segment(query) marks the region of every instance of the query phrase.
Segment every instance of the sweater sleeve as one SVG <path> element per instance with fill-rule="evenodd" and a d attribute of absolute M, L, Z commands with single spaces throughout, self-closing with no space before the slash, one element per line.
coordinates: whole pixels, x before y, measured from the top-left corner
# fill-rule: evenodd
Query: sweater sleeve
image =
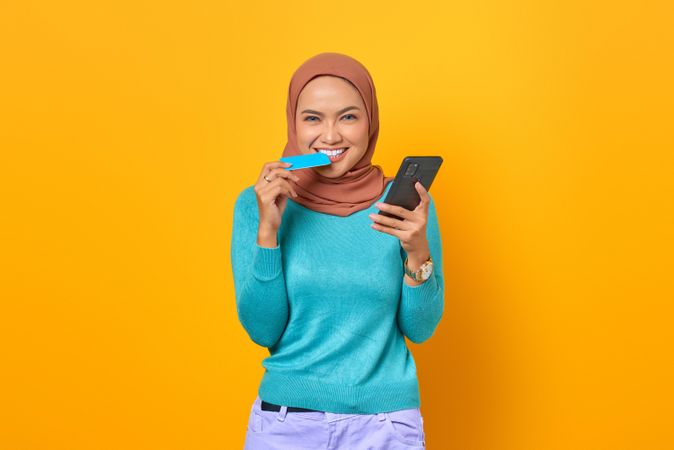
<path fill-rule="evenodd" d="M 253 188 L 247 188 L 237 198 L 234 208 L 231 244 L 231 261 L 235 290 L 236 305 L 238 317 L 242 325 L 252 340 L 259 345 L 270 348 L 278 341 L 285 329 L 289 314 L 288 299 L 283 271 L 280 244 L 273 248 L 263 247 L 257 244 L 257 232 L 259 220 L 256 200 L 246 191 Z"/>
<path fill-rule="evenodd" d="M 424 342 L 432 336 L 444 312 L 444 281 L 442 255 L 442 244 L 434 200 L 431 196 L 426 229 L 430 252 L 433 262 L 433 271 L 429 279 L 419 285 L 411 286 L 406 283 L 403 276 L 401 299 L 397 315 L 398 326 L 402 332 L 408 339 L 417 344 Z M 401 264 L 403 264 L 407 256 L 406 252 L 401 246 Z"/>

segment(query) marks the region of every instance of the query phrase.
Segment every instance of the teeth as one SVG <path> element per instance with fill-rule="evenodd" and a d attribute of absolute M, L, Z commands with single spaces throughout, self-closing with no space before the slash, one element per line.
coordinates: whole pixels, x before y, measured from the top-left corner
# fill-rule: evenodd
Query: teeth
<path fill-rule="evenodd" d="M 340 154 L 344 152 L 346 148 L 342 148 L 340 149 L 335 150 L 327 149 L 318 149 L 316 150 L 329 156 L 335 156 Z"/>

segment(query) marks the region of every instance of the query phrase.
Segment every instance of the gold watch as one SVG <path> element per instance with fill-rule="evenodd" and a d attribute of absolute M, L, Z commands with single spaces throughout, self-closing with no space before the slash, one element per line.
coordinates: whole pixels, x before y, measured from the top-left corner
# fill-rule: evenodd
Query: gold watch
<path fill-rule="evenodd" d="M 404 264 L 404 269 L 405 273 L 409 276 L 415 281 L 426 281 L 431 276 L 433 269 L 433 262 L 431 256 L 421 265 L 417 271 L 411 271 L 408 266 L 408 258 L 405 259 Z"/>

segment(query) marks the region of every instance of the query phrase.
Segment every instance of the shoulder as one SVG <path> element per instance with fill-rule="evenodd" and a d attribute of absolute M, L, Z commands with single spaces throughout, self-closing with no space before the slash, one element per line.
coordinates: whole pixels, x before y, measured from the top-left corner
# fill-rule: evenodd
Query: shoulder
<path fill-rule="evenodd" d="M 246 214 L 246 215 L 251 214 L 257 209 L 257 204 L 256 197 L 254 189 L 254 185 L 250 185 L 241 190 L 237 196 L 234 204 L 234 208 L 235 212 Z"/>
<path fill-rule="evenodd" d="M 236 197 L 235 205 L 242 205 L 252 202 L 250 201 L 255 201 L 255 194 L 254 187 L 251 183 L 251 185 L 246 187 L 242 189 Z"/>

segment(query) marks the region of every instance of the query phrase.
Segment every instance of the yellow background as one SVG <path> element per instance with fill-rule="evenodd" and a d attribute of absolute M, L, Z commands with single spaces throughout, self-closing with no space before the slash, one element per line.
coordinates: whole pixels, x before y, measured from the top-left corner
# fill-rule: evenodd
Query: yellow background
<path fill-rule="evenodd" d="M 242 189 L 254 183 L 264 162 L 278 159 L 286 140 L 285 105 L 288 83 L 295 68 L 315 53 L 337 50 L 357 58 L 371 71 L 379 94 L 381 130 L 374 160 L 393 176 L 404 155 L 441 154 L 445 163 L 431 191 L 437 201 L 444 247 L 447 309 L 435 336 L 422 345 L 409 344 L 417 360 L 429 450 L 654 450 L 674 448 L 673 341 L 674 262 L 673 15 L 666 2 L 487 0 L 460 2 L 174 2 L 122 1 L 7 1 L 0 5 L 0 187 L 2 194 L 0 292 L 0 446 L 1 450 L 240 449 L 268 350 L 251 343 L 237 319 L 228 257 L 233 201 Z"/>

